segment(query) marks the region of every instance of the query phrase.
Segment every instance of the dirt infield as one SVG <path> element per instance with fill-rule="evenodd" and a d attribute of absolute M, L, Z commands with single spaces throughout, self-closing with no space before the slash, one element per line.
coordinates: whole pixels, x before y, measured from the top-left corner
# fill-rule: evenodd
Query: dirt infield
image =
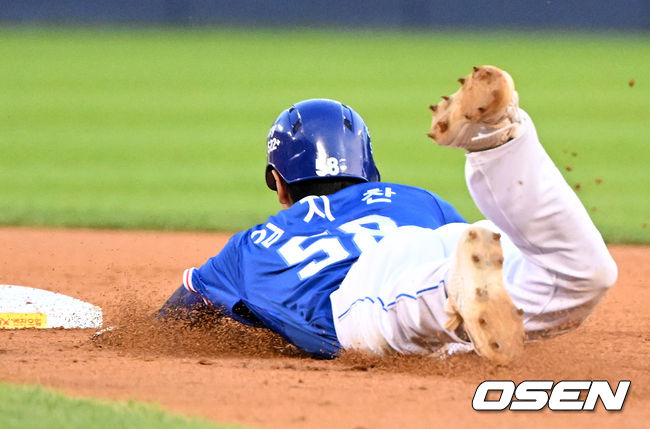
<path fill-rule="evenodd" d="M 650 247 L 618 246 L 610 248 L 620 269 L 618 283 L 584 325 L 567 335 L 527 346 L 523 360 L 507 368 L 494 367 L 475 355 L 454 356 L 448 359 L 390 357 L 382 359 L 348 355 L 332 362 L 307 359 L 277 338 L 257 330 L 240 328 L 227 322 L 199 329 L 157 329 L 148 317 L 179 284 L 184 267 L 201 265 L 207 257 L 218 252 L 228 237 L 206 233 L 129 232 L 0 228 L 0 284 L 26 285 L 61 292 L 103 307 L 106 324 L 116 324 L 123 328 L 100 341 L 91 341 L 92 330 L 0 331 L 0 381 L 39 384 L 54 387 L 76 395 L 159 402 L 165 408 L 218 421 L 238 423 L 260 428 L 395 428 L 465 427 L 480 421 L 481 427 L 584 427 L 607 424 L 616 427 L 641 427 L 650 421 L 650 287 Z M 633 381 L 623 411 L 606 413 L 600 404 L 596 412 L 474 412 L 470 404 L 477 385 L 485 379 L 540 380 L 584 379 L 629 380 Z"/>

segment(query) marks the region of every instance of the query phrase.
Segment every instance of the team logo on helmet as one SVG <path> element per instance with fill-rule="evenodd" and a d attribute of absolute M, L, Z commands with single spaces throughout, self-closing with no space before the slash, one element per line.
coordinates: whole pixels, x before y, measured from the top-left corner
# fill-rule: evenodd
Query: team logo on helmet
<path fill-rule="evenodd" d="M 267 142 L 267 154 L 277 149 L 281 142 L 280 140 L 274 137 L 274 138 L 269 139 Z"/>

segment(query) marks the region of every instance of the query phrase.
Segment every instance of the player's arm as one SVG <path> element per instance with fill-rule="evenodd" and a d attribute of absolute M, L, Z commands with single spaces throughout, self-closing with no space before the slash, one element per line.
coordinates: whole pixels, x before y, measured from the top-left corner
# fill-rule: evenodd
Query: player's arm
<path fill-rule="evenodd" d="M 183 308 L 194 310 L 195 315 L 210 312 L 218 312 L 245 324 L 255 326 L 263 326 L 260 321 L 243 303 L 240 291 L 241 275 L 239 264 L 239 247 L 244 233 L 239 233 L 232 237 L 219 254 L 211 258 L 200 268 L 189 268 L 183 272 L 183 286 L 174 293 L 161 309 L 161 314 L 170 313 L 172 309 Z"/>

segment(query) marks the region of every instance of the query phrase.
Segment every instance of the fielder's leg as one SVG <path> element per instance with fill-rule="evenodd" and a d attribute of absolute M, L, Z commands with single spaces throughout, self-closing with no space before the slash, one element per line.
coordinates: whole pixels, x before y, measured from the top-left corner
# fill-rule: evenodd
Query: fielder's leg
<path fill-rule="evenodd" d="M 616 279 L 617 269 L 600 234 L 577 197 L 541 146 L 534 126 L 529 116 L 517 106 L 518 101 L 512 80 L 508 74 L 494 67 L 484 65 L 462 80 L 462 88 L 454 96 L 435 107 L 431 135 L 438 143 L 467 149 L 466 176 L 468 187 L 477 206 L 489 221 L 482 225 L 504 233 L 504 278 L 506 287 L 516 305 L 525 311 L 525 326 L 530 336 L 550 335 L 575 327 L 584 320 Z"/>
<path fill-rule="evenodd" d="M 616 267 L 601 237 L 581 204 L 541 146 L 530 118 L 517 107 L 517 97 L 511 77 L 501 70 L 482 67 L 462 81 L 463 89 L 432 108 L 435 114 L 430 135 L 439 143 L 468 149 L 466 173 L 470 193 L 479 208 L 488 219 L 469 226 L 465 224 L 450 224 L 434 230 L 406 226 L 386 237 L 371 252 L 364 252 L 348 273 L 340 288 L 331 295 L 335 326 L 340 343 L 344 348 L 382 353 L 392 350 L 404 353 L 430 353 L 446 342 L 464 342 L 462 331 L 453 329 L 458 325 L 470 334 L 477 352 L 498 363 L 511 361 L 521 348 L 519 309 L 524 313 L 523 325 L 530 337 L 558 333 L 577 325 L 586 317 L 616 279 Z M 498 262 L 499 248 L 488 239 L 473 243 L 467 241 L 473 230 L 479 237 L 487 237 L 479 227 L 499 234 L 503 257 L 502 276 L 499 280 L 494 269 L 480 261 Z M 504 285 L 512 301 L 502 293 Z"/>

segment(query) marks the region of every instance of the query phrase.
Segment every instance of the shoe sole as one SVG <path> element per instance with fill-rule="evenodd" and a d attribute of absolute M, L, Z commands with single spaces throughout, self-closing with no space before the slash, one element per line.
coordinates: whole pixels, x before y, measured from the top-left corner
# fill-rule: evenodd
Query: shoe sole
<path fill-rule="evenodd" d="M 474 72 L 465 77 L 458 79 L 462 86 L 457 92 L 450 96 L 442 96 L 443 100 L 436 105 L 431 105 L 430 108 L 434 114 L 430 131 L 427 135 L 440 145 L 453 146 L 456 139 L 469 124 L 496 125 L 504 117 L 507 108 L 515 95 L 514 83 L 512 77 L 506 72 L 496 67 L 487 65 L 474 68 Z"/>
<path fill-rule="evenodd" d="M 470 338 L 476 352 L 480 355 L 498 364 L 507 364 L 513 361 L 523 350 L 525 335 L 521 311 L 516 308 L 503 285 L 503 257 L 500 241 L 500 235 L 481 227 L 469 227 L 460 238 L 455 255 L 452 259 L 447 282 L 447 288 L 449 304 L 462 320 L 463 328 Z M 449 325 L 454 325 L 452 317 Z"/>

